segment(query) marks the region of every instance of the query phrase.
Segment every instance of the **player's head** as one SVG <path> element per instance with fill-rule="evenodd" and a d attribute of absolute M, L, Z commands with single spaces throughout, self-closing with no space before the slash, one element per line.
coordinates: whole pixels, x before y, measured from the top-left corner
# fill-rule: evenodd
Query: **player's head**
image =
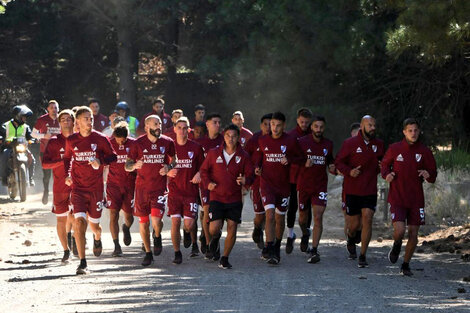
<path fill-rule="evenodd" d="M 47 108 L 48 114 L 53 117 L 57 117 L 57 115 L 59 111 L 59 105 L 57 101 L 55 100 L 50 100 L 48 103 Z"/>
<path fill-rule="evenodd" d="M 408 118 L 404 120 L 403 125 L 403 133 L 407 142 L 411 144 L 415 143 L 419 140 L 420 130 L 419 122 L 414 118 Z"/>
<path fill-rule="evenodd" d="M 183 116 L 183 111 L 180 109 L 176 109 L 172 111 L 171 118 L 173 125 L 175 125 L 177 120 L 181 117 Z"/>
<path fill-rule="evenodd" d="M 360 123 L 356 122 L 355 122 L 350 125 L 350 131 L 351 137 L 353 137 L 357 136 L 358 133 L 361 127 Z"/>
<path fill-rule="evenodd" d="M 234 147 L 237 145 L 240 134 L 240 130 L 238 126 L 234 124 L 231 124 L 224 128 L 224 141 L 226 146 L 229 147 Z"/>
<path fill-rule="evenodd" d="M 376 132 L 375 133 L 376 127 L 376 123 L 375 118 L 369 115 L 365 115 L 361 120 L 361 130 L 364 137 L 369 140 L 375 138 Z"/>
<path fill-rule="evenodd" d="M 93 115 L 95 115 L 95 116 L 99 114 L 100 107 L 99 100 L 95 98 L 91 98 L 89 99 L 88 100 L 88 105 L 92 111 Z"/>
<path fill-rule="evenodd" d="M 119 123 L 115 124 L 113 131 L 113 135 L 116 140 L 117 143 L 121 145 L 126 142 L 129 133 L 128 124 L 126 121 L 120 121 Z"/>
<path fill-rule="evenodd" d="M 61 128 L 61 132 L 72 132 L 73 130 L 75 119 L 73 111 L 69 109 L 66 109 L 61 111 L 58 115 L 58 121 Z"/>
<path fill-rule="evenodd" d="M 202 104 L 197 104 L 194 109 L 195 120 L 198 121 L 202 121 L 204 120 L 205 110 L 205 106 Z"/>
<path fill-rule="evenodd" d="M 324 117 L 319 115 L 316 115 L 312 117 L 312 121 L 311 126 L 312 133 L 315 138 L 320 139 L 324 136 L 323 135 L 325 128 L 326 121 Z"/>
<path fill-rule="evenodd" d="M 206 126 L 205 122 L 199 121 L 201 122 L 196 122 L 194 126 L 193 131 L 194 139 L 198 139 L 204 136 L 207 132 Z"/>
<path fill-rule="evenodd" d="M 272 113 L 269 113 L 262 116 L 260 122 L 260 129 L 263 135 L 269 134 L 270 132 L 270 122 L 272 117 Z"/>
<path fill-rule="evenodd" d="M 207 130 L 210 135 L 214 135 L 218 133 L 220 133 L 221 122 L 221 118 L 220 114 L 216 113 L 212 113 L 207 116 L 206 124 Z"/>
<path fill-rule="evenodd" d="M 187 139 L 188 135 L 189 127 L 190 124 L 188 118 L 184 116 L 181 116 L 175 121 L 174 126 L 174 132 L 175 132 L 178 139 Z"/>
<path fill-rule="evenodd" d="M 274 112 L 272 115 L 270 122 L 270 127 L 273 138 L 277 138 L 281 137 L 283 132 L 284 132 L 286 118 L 284 114 L 281 112 Z"/>
<path fill-rule="evenodd" d="M 152 114 L 145 119 L 145 130 L 147 134 L 156 138 L 160 138 L 162 126 L 160 117 L 158 115 Z"/>
<path fill-rule="evenodd" d="M 164 106 L 165 102 L 161 97 L 154 99 L 152 103 L 152 109 L 158 114 L 162 114 L 163 110 L 164 110 Z"/>
<path fill-rule="evenodd" d="M 80 106 L 77 110 L 75 114 L 75 118 L 78 128 L 81 132 L 91 132 L 93 125 L 93 115 L 92 111 L 89 107 L 85 106 Z"/>
<path fill-rule="evenodd" d="M 297 111 L 297 117 L 296 121 L 298 126 L 300 127 L 302 131 L 306 132 L 308 129 L 310 125 L 313 114 L 312 113 L 308 108 L 302 108 Z"/>
<path fill-rule="evenodd" d="M 241 129 L 243 127 L 244 123 L 244 117 L 242 112 L 240 111 L 235 111 L 232 115 L 232 123 L 239 127 Z"/>

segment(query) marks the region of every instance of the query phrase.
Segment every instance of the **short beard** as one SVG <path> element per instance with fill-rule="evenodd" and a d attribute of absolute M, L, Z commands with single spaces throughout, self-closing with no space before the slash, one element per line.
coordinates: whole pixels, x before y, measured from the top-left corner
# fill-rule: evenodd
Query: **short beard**
<path fill-rule="evenodd" d="M 371 134 L 371 133 L 364 130 L 364 132 L 363 130 L 365 136 L 369 139 L 374 139 L 375 137 L 375 132 Z"/>
<path fill-rule="evenodd" d="M 319 132 L 315 133 L 314 131 L 314 134 L 315 138 L 319 139 L 323 138 L 323 133 L 317 133 Z"/>
<path fill-rule="evenodd" d="M 149 133 L 153 136 L 158 139 L 159 138 L 161 134 L 161 130 L 159 129 L 150 129 Z"/>

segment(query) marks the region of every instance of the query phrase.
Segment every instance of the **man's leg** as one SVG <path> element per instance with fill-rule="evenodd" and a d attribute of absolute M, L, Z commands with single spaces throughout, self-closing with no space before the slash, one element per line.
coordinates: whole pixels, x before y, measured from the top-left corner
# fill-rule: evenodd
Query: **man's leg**
<path fill-rule="evenodd" d="M 94 243 L 93 244 L 93 252 L 95 256 L 100 256 L 102 252 L 102 246 L 101 237 L 102 229 L 100 225 L 98 220 L 93 221 L 89 218 L 90 229 L 92 230 L 93 234 Z"/>
<path fill-rule="evenodd" d="M 372 233 L 372 225 L 374 213 L 375 213 L 374 210 L 367 208 L 363 208 L 362 211 L 362 219 L 361 217 L 362 223 L 362 227 L 361 248 L 361 255 L 365 256 L 369 245 Z"/>
<path fill-rule="evenodd" d="M 67 232 L 66 228 L 67 224 L 67 216 L 57 216 L 57 225 L 56 227 L 58 236 L 61 244 L 64 251 L 69 250 L 67 240 Z"/>
<path fill-rule="evenodd" d="M 119 241 L 119 212 L 120 210 L 113 209 L 109 209 L 110 217 L 110 224 L 109 226 L 114 245 L 114 250 L 112 254 L 112 256 L 122 256 L 122 250 Z"/>
<path fill-rule="evenodd" d="M 212 238 L 210 231 L 210 227 L 208 222 L 206 221 L 209 221 L 209 205 L 207 204 L 208 205 L 204 205 L 203 210 L 204 210 L 203 214 L 203 218 L 201 220 L 201 224 L 204 232 L 206 244 L 206 248 L 208 246 Z"/>
<path fill-rule="evenodd" d="M 404 275 L 408 276 L 412 276 L 413 274 L 410 269 L 409 264 L 411 259 L 413 255 L 418 242 L 418 233 L 420 226 L 418 225 L 408 225 L 408 240 L 407 244 L 405 248 L 405 252 L 404 259 L 403 263 L 401 267 L 401 273 Z"/>
<path fill-rule="evenodd" d="M 77 270 L 77 274 L 86 274 L 87 270 L 87 264 L 85 254 L 85 233 L 87 228 L 86 213 L 78 213 L 75 215 L 74 230 L 74 235 L 77 246 L 78 253 L 80 260 L 80 264 Z"/>
<path fill-rule="evenodd" d="M 396 263 L 399 257 L 401 250 L 402 245 L 402 241 L 404 237 L 406 229 L 406 226 L 404 221 L 395 221 L 394 223 L 393 221 L 393 226 L 394 230 L 393 235 L 394 242 L 391 250 L 389 251 L 388 256 L 389 261 L 393 264 Z"/>
<path fill-rule="evenodd" d="M 154 255 L 157 256 L 161 254 L 162 250 L 162 242 L 161 233 L 163 226 L 162 217 L 158 216 L 157 215 L 156 217 L 154 213 L 152 213 L 151 219 L 154 232 Z"/>
<path fill-rule="evenodd" d="M 223 220 L 221 219 L 217 219 L 219 220 L 214 220 L 210 222 L 209 227 L 210 234 L 212 239 L 211 240 L 209 245 L 209 249 L 213 260 L 216 261 L 219 259 L 220 255 L 220 243 L 219 243 L 221 235 L 221 231 L 223 226 Z"/>
<path fill-rule="evenodd" d="M 181 222 L 181 218 L 182 217 L 174 215 L 176 216 L 171 216 L 171 223 L 172 221 L 171 230 L 171 236 L 173 247 L 175 252 L 179 252 L 180 250 L 181 235 L 180 230 Z"/>
<path fill-rule="evenodd" d="M 361 216 L 360 214 L 354 215 L 349 215 L 346 213 L 347 235 L 347 248 L 349 255 L 349 259 L 355 259 L 357 258 L 356 249 L 356 244 L 355 239 L 356 233 L 359 229 L 361 224 Z"/>
<path fill-rule="evenodd" d="M 316 250 L 319 244 L 321 237 L 323 229 L 323 215 L 325 211 L 326 207 L 317 205 L 313 205 L 312 208 L 314 220 L 313 236 L 312 241 L 312 245 L 315 250 Z"/>
<path fill-rule="evenodd" d="M 236 240 L 237 226 L 238 226 L 237 222 L 227 219 L 227 236 L 225 240 L 223 256 L 228 258 L 229 255 L 232 250 Z"/>
<path fill-rule="evenodd" d="M 287 228 L 288 228 L 286 248 L 286 253 L 289 254 L 293 251 L 293 245 L 296 238 L 294 231 L 294 227 L 295 223 L 296 215 L 298 208 L 298 198 L 296 184 L 290 184 L 290 194 L 288 207 L 287 214 Z"/>
<path fill-rule="evenodd" d="M 285 228 L 285 213 L 278 213 L 276 210 L 274 220 L 275 218 L 275 242 L 274 246 L 275 256 L 278 264 L 280 261 L 280 248 Z"/>
<path fill-rule="evenodd" d="M 139 230 L 144 246 L 146 255 L 145 255 L 144 259 L 141 264 L 143 265 L 141 266 L 149 266 L 153 261 L 153 255 L 151 251 L 150 240 L 150 231 L 149 229 L 150 223 L 148 215 L 143 217 L 139 217 Z"/>
<path fill-rule="evenodd" d="M 265 224 L 265 212 L 255 212 L 254 221 L 254 228 L 252 236 L 253 240 L 257 243 L 258 248 L 263 249 L 264 247 L 263 231 Z"/>

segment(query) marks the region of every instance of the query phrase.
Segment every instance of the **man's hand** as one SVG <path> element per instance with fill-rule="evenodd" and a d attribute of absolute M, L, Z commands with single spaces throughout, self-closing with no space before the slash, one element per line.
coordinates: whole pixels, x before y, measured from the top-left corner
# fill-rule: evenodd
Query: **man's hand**
<path fill-rule="evenodd" d="M 361 165 L 358 166 L 350 171 L 350 176 L 355 178 L 360 175 L 361 171 L 360 172 Z"/>
<path fill-rule="evenodd" d="M 328 170 L 332 175 L 336 175 L 336 171 L 337 172 L 335 164 L 331 163 L 333 164 L 329 164 L 328 166 Z"/>
<path fill-rule="evenodd" d="M 170 170 L 169 166 L 166 164 L 164 164 L 160 170 L 159 173 L 162 177 L 163 176 L 167 175 Z"/>
<path fill-rule="evenodd" d="M 65 179 L 65 183 L 67 186 L 71 186 L 73 182 L 71 177 L 66 177 Z"/>
<path fill-rule="evenodd" d="M 245 177 L 240 173 L 236 180 L 238 185 L 245 185 L 246 181 Z"/>
<path fill-rule="evenodd" d="M 44 135 L 44 139 L 49 140 L 52 136 L 52 134 L 50 133 L 45 133 Z"/>
<path fill-rule="evenodd" d="M 200 173 L 198 171 L 190 181 L 191 183 L 195 184 L 199 184 L 201 181 Z"/>
<path fill-rule="evenodd" d="M 307 159 L 305 164 L 305 168 L 306 167 L 308 168 L 313 166 L 313 160 L 311 159 Z"/>
<path fill-rule="evenodd" d="M 388 183 L 390 183 L 394 180 L 395 174 L 396 176 L 395 172 L 392 172 L 388 174 L 385 179 Z"/>
<path fill-rule="evenodd" d="M 255 168 L 255 172 L 254 170 L 255 175 L 260 176 L 261 176 L 262 172 L 262 169 L 259 167 Z"/>
<path fill-rule="evenodd" d="M 418 170 L 418 172 L 419 176 L 425 178 L 423 179 L 428 179 L 430 177 L 430 173 L 429 175 L 428 171 L 424 170 Z"/>
<path fill-rule="evenodd" d="M 212 182 L 211 181 L 208 185 L 208 190 L 211 191 L 212 191 L 216 188 L 217 184 Z"/>
<path fill-rule="evenodd" d="M 138 160 L 134 165 L 134 169 L 141 169 L 143 165 L 143 161 L 142 160 Z"/>
<path fill-rule="evenodd" d="M 282 157 L 284 158 L 281 158 L 280 163 L 283 165 L 287 165 L 288 163 L 288 161 L 286 157 Z"/>
<path fill-rule="evenodd" d="M 99 160 L 100 159 L 94 158 L 92 159 L 90 159 L 88 163 L 90 165 L 94 168 L 92 169 L 98 170 L 101 164 Z"/>

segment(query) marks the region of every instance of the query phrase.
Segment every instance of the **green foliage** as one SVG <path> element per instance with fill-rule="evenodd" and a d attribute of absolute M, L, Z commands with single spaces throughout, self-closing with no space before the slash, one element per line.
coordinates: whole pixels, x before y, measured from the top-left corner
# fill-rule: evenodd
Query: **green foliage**
<path fill-rule="evenodd" d="M 464 150 L 458 149 L 453 149 L 446 151 L 438 151 L 434 154 L 436 161 L 438 167 L 447 170 L 454 170 L 458 169 L 465 170 L 470 170 L 470 154 Z"/>

